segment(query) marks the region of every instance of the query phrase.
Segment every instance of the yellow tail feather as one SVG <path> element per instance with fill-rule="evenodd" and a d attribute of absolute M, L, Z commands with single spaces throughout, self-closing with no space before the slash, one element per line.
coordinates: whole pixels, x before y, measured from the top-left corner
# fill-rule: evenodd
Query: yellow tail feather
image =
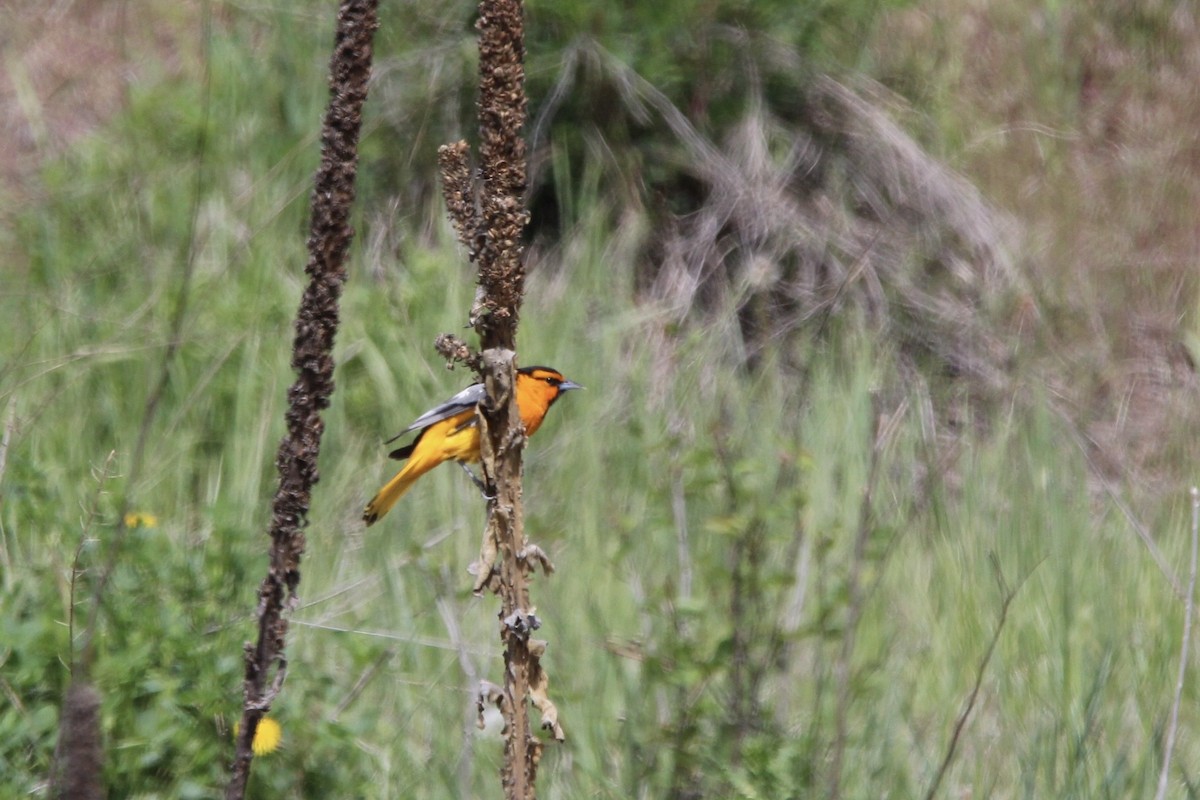
<path fill-rule="evenodd" d="M 380 490 L 367 505 L 363 513 L 363 520 L 367 526 L 372 525 L 385 515 L 408 490 L 416 480 L 416 476 L 409 476 L 407 468 L 400 472 Z"/>
<path fill-rule="evenodd" d="M 419 460 L 410 460 L 376 495 L 367 505 L 363 513 L 363 519 L 367 526 L 372 525 L 389 512 L 396 503 L 411 487 L 415 481 L 439 463 L 436 459 L 423 458 Z"/>

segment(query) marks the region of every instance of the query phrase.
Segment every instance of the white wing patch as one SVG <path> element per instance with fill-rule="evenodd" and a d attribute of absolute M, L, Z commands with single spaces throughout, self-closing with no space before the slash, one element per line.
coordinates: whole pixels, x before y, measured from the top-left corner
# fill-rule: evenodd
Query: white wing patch
<path fill-rule="evenodd" d="M 435 423 L 474 408 L 486 395 L 485 389 L 482 383 L 476 383 L 461 391 L 445 402 L 423 413 L 405 429 L 384 443 L 389 444 L 409 432 L 427 427 Z"/>

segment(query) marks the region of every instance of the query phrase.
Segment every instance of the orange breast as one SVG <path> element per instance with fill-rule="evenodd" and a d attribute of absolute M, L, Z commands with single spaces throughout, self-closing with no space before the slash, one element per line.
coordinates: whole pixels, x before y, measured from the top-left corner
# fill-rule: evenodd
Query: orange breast
<path fill-rule="evenodd" d="M 519 413 L 527 435 L 532 436 L 540 426 L 545 417 L 553 395 L 554 389 L 540 380 L 521 376 L 517 383 L 517 398 Z"/>

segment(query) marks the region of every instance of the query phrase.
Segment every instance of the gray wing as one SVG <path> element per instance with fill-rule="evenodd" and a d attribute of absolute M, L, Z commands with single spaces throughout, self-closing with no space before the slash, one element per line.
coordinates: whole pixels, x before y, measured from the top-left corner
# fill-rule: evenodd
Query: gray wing
<path fill-rule="evenodd" d="M 445 402 L 427 411 L 421 415 L 405 429 L 384 443 L 389 444 L 409 432 L 427 427 L 437 422 L 474 408 L 485 397 L 486 393 L 483 383 L 476 383 L 461 391 Z"/>

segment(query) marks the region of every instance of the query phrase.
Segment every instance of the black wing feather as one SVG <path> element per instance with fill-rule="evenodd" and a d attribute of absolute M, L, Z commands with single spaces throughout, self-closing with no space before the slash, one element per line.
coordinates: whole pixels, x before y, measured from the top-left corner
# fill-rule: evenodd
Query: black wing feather
<path fill-rule="evenodd" d="M 411 443 L 390 452 L 388 457 L 398 460 L 403 460 L 410 457 L 425 431 L 429 426 L 474 408 L 485 396 L 484 386 L 480 383 L 476 383 L 459 392 L 447 401 L 425 412 L 406 428 L 386 441 L 385 444 L 389 444 L 402 436 L 415 430 L 421 430 Z M 475 424 L 474 417 L 462 427 L 468 427 Z"/>
<path fill-rule="evenodd" d="M 410 457 L 421 437 L 419 436 L 411 443 L 389 452 L 388 457 L 397 460 L 404 460 Z"/>

